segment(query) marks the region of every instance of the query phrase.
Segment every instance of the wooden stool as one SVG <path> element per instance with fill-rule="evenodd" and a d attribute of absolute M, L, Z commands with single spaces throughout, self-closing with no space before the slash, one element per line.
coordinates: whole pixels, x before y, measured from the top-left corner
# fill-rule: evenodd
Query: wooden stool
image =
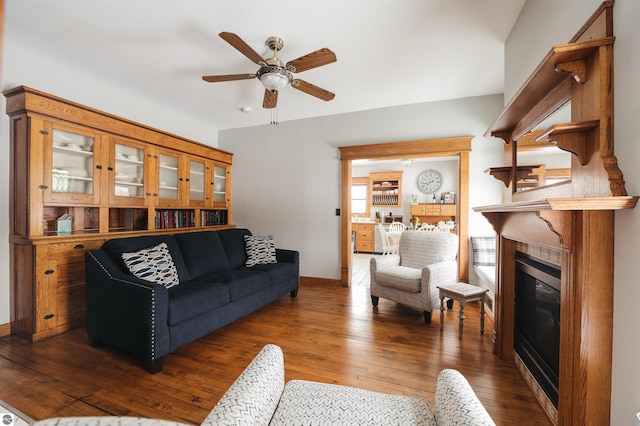
<path fill-rule="evenodd" d="M 440 330 L 443 331 L 444 319 L 444 310 L 445 312 L 444 301 L 445 297 L 458 301 L 460 305 L 459 316 L 459 339 L 462 339 L 463 326 L 463 322 L 465 318 L 464 313 L 464 308 L 467 302 L 477 300 L 481 301 L 480 315 L 481 314 L 480 320 L 481 334 L 484 334 L 484 316 L 485 312 L 484 308 L 485 300 L 485 296 L 488 290 L 480 287 L 460 282 L 461 283 L 443 285 L 437 286 L 441 303 L 440 306 Z"/>

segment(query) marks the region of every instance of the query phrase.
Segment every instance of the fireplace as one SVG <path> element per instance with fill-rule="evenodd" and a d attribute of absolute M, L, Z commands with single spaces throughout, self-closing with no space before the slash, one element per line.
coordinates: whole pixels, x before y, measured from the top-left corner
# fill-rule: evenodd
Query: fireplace
<path fill-rule="evenodd" d="M 535 379 L 557 409 L 558 405 L 559 362 L 560 344 L 560 299 L 561 271 L 559 266 L 517 251 L 515 262 L 515 314 L 514 349 Z"/>

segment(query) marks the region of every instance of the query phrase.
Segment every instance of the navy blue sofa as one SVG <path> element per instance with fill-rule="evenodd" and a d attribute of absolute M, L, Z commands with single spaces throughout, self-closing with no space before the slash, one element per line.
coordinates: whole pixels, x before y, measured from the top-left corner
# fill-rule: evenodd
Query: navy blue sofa
<path fill-rule="evenodd" d="M 246 229 L 226 229 L 218 231 L 201 231 L 170 235 L 159 235 L 112 239 L 104 243 L 100 250 L 86 251 L 86 328 L 90 345 L 97 346 L 105 342 L 143 357 L 151 374 L 162 370 L 163 356 L 289 293 L 295 298 L 299 285 L 299 252 L 291 250 L 276 249 L 277 263 L 244 267 L 247 259 L 244 236 L 252 233 Z M 180 284 L 170 288 L 137 278 L 129 272 L 121 256 L 122 252 L 132 252 L 158 245 L 163 242 L 167 244 L 178 273 Z"/>

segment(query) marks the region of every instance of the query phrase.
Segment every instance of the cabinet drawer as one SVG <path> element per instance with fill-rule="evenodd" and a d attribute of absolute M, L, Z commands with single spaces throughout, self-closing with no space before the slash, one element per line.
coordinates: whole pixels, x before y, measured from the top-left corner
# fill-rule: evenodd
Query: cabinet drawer
<path fill-rule="evenodd" d="M 417 204 L 419 205 L 412 205 L 411 208 L 411 215 L 414 216 L 421 216 L 425 214 L 424 211 L 425 213 L 424 205 Z"/>
<path fill-rule="evenodd" d="M 446 216 L 455 216 L 456 214 L 456 205 L 454 204 L 443 204 L 439 207 L 441 207 L 441 215 Z"/>
<path fill-rule="evenodd" d="M 356 245 L 356 251 L 363 252 L 368 252 L 373 253 L 373 242 L 371 241 L 362 241 L 358 242 L 357 240 Z"/>
<path fill-rule="evenodd" d="M 84 259 L 84 252 L 88 250 L 97 250 L 104 244 L 105 240 L 89 240 L 87 241 L 78 241 L 72 242 L 54 243 L 49 245 L 49 255 L 54 259 L 67 258 L 71 257 Z"/>
<path fill-rule="evenodd" d="M 427 215 L 433 215 L 437 216 L 441 214 L 441 206 L 438 204 L 427 205 L 429 204 L 425 205 L 424 206 L 424 214 Z"/>
<path fill-rule="evenodd" d="M 362 241 L 373 241 L 373 233 L 370 231 L 362 231 L 358 233 L 356 239 Z"/>

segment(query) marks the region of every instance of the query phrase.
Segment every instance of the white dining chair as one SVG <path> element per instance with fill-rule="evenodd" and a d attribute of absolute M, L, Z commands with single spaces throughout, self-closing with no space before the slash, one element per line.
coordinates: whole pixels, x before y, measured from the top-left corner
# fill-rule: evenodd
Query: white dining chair
<path fill-rule="evenodd" d="M 382 254 L 384 255 L 397 253 L 398 249 L 398 245 L 393 243 L 387 234 L 387 232 L 384 227 L 380 222 L 377 227 L 379 233 L 382 245 L 383 252 Z"/>

